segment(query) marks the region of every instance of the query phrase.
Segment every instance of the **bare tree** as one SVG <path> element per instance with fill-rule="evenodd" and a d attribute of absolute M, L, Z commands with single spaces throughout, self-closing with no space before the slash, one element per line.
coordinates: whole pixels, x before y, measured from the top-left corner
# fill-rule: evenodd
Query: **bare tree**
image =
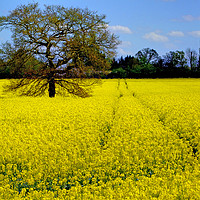
<path fill-rule="evenodd" d="M 186 51 L 186 55 L 188 59 L 189 63 L 189 65 L 192 72 L 196 66 L 197 68 L 197 63 L 198 61 L 197 56 L 197 52 L 194 50 L 189 49 L 191 48 L 187 48 Z"/>
<path fill-rule="evenodd" d="M 46 6 L 42 11 L 36 2 L 32 4 L 22 5 L 11 11 L 9 15 L 0 17 L 0 24 L 1 28 L 10 28 L 13 33 L 13 45 L 16 52 L 15 56 L 8 59 L 14 63 L 19 57 L 19 52 L 25 63 L 20 63 L 21 68 L 23 68 L 23 78 L 14 80 L 6 88 L 7 91 L 14 91 L 18 90 L 22 95 L 29 95 L 34 96 L 43 95 L 48 89 L 49 97 L 54 97 L 56 94 L 63 93 L 62 89 L 69 93 L 82 97 L 86 97 L 90 94 L 87 89 L 90 85 L 94 84 L 94 81 L 84 80 L 93 74 L 97 74 L 105 72 L 110 66 L 109 59 L 114 56 L 116 47 L 119 43 L 116 36 L 112 34 L 108 31 L 108 26 L 105 20 L 105 15 L 100 15 L 87 9 L 73 8 L 67 8 L 60 6 Z M 34 58 L 39 62 L 37 64 L 33 62 L 31 67 L 30 60 Z M 27 61 L 29 64 L 27 68 Z"/>

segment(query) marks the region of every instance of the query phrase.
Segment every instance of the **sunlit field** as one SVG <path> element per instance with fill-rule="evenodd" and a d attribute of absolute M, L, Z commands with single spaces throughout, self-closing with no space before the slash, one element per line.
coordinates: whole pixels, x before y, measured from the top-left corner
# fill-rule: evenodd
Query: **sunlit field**
<path fill-rule="evenodd" d="M 0 93 L 0 199 L 82 199 L 86 200 L 91 199 L 99 200 L 106 199 L 156 199 L 171 200 L 200 199 L 200 79 L 166 79 L 120 80 L 115 79 L 111 80 L 103 80 L 103 84 L 95 87 L 93 96 L 88 98 L 64 97 L 21 97 L 11 94 Z M 0 80 L 0 89 L 2 92 L 2 85 L 8 80 Z"/>

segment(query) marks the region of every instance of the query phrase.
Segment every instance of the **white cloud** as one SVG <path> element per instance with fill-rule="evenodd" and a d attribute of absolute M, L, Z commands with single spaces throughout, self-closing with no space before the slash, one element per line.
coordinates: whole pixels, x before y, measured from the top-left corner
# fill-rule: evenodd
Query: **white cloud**
<path fill-rule="evenodd" d="M 168 41 L 168 37 L 161 35 L 155 32 L 151 32 L 144 35 L 144 37 L 145 39 L 156 42 L 167 42 Z"/>
<path fill-rule="evenodd" d="M 190 35 L 194 37 L 200 37 L 200 31 L 193 31 L 188 33 L 190 34 Z"/>
<path fill-rule="evenodd" d="M 194 21 L 196 19 L 191 15 L 186 15 L 181 17 L 184 19 L 182 20 L 187 21 Z"/>
<path fill-rule="evenodd" d="M 168 33 L 169 36 L 176 37 L 183 37 L 184 35 L 184 33 L 180 31 L 172 31 Z"/>
<path fill-rule="evenodd" d="M 114 32 L 123 33 L 128 34 L 132 34 L 132 31 L 127 27 L 125 26 L 118 25 L 114 26 L 109 26 L 109 29 Z"/>
<path fill-rule="evenodd" d="M 120 45 L 118 46 L 121 47 L 129 47 L 133 44 L 129 41 L 122 41 Z"/>
<path fill-rule="evenodd" d="M 200 20 L 200 16 L 196 17 L 195 17 L 191 15 L 184 15 L 186 16 L 182 16 L 183 20 L 189 22 L 195 21 L 199 21 Z"/>
<path fill-rule="evenodd" d="M 172 21 L 179 22 L 187 22 L 200 21 L 200 16 L 196 16 L 196 17 L 192 15 L 185 15 L 180 18 L 178 19 L 172 19 Z"/>

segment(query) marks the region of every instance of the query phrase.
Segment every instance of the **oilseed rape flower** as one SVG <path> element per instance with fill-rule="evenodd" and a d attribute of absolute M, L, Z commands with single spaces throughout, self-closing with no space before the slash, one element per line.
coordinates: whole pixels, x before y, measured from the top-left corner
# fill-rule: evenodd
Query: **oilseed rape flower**
<path fill-rule="evenodd" d="M 200 109 L 200 83 L 199 79 L 141 79 L 119 80 L 113 79 L 111 80 L 103 80 L 103 84 L 94 88 L 93 96 L 85 99 L 70 97 L 58 97 L 51 99 L 46 96 L 34 98 L 30 97 L 19 97 L 15 95 L 0 93 L 0 127 L 0 199 L 136 199 L 200 199 L 200 163 L 199 159 L 200 145 Z M 0 80 L 0 91 L 2 84 L 8 80 Z"/>

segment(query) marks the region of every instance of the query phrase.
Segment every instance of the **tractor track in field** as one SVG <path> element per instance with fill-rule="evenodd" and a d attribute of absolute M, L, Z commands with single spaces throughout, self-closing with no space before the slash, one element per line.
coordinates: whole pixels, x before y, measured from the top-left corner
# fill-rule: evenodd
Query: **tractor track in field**
<path fill-rule="evenodd" d="M 107 145 L 108 141 L 111 136 L 110 136 L 113 125 L 114 127 L 114 122 L 116 119 L 116 114 L 119 107 L 119 102 L 122 97 L 123 97 L 123 93 L 120 90 L 120 79 L 118 79 L 118 81 L 117 88 L 116 88 L 119 93 L 116 98 L 112 101 L 114 101 L 112 109 L 112 116 L 110 122 L 106 122 L 104 126 L 100 131 L 99 139 L 100 141 L 99 143 L 102 148 L 103 150 L 104 148 L 104 150 L 108 148 Z"/>
<path fill-rule="evenodd" d="M 126 91 L 130 91 L 128 85 L 126 78 L 125 80 L 124 78 L 122 83 L 121 80 L 122 79 L 118 79 L 117 87 L 116 88 L 118 92 L 118 94 L 115 98 L 114 103 L 112 110 L 112 115 L 110 123 L 109 122 L 105 124 L 105 125 L 100 132 L 101 132 L 100 139 L 100 144 L 104 150 L 105 148 L 106 150 L 106 145 L 109 139 L 112 128 L 114 125 L 114 123 L 117 119 L 116 120 L 117 116 L 116 117 L 119 106 L 120 99 L 124 96 L 124 93 L 120 90 L 120 86 L 121 88 L 122 86 L 126 88 Z M 134 97 L 134 94 L 133 95 Z"/>
<path fill-rule="evenodd" d="M 123 79 L 123 82 L 121 81 L 122 79 L 118 79 L 118 81 L 117 90 L 121 92 L 120 93 L 118 97 L 119 100 L 122 96 L 123 98 L 123 94 L 120 90 L 120 86 L 125 86 L 127 92 L 128 90 L 131 96 L 137 100 L 138 102 L 139 103 L 151 112 L 152 112 L 153 115 L 157 116 L 159 123 L 161 123 L 161 124 L 166 131 L 166 129 L 170 130 L 169 129 L 177 135 L 179 139 L 183 141 L 185 144 L 189 139 L 186 137 L 182 136 L 179 132 L 180 131 L 176 131 L 169 127 L 167 125 L 165 119 L 166 121 L 166 117 L 167 113 L 164 113 L 160 114 L 151 106 L 137 95 L 134 91 L 130 91 L 127 80 L 125 79 Z M 191 143 L 193 142 L 189 142 L 189 146 L 192 150 L 193 155 L 199 159 L 198 154 L 197 156 L 198 151 L 197 146 L 199 145 L 195 145 Z M 116 111 L 113 111 L 115 116 Z M 123 85 L 124 84 L 126 85 Z"/>
<path fill-rule="evenodd" d="M 134 95 L 135 93 L 133 92 L 133 97 L 137 99 L 139 103 L 145 107 L 146 108 L 150 110 L 153 114 L 154 116 L 155 114 L 158 118 L 159 123 L 161 123 L 164 129 L 167 129 L 173 132 L 177 135 L 179 139 L 183 141 L 185 144 L 186 142 L 187 140 L 188 142 L 188 138 L 183 136 L 178 132 L 180 131 L 176 131 L 169 127 L 168 128 L 166 121 L 165 123 L 167 112 L 163 113 L 160 115 L 152 106 L 148 105 L 148 103 L 143 100 L 136 95 Z M 197 147 L 199 145 L 195 145 L 190 142 L 189 143 L 189 147 L 193 149 L 192 150 L 193 156 L 197 158 L 198 159 L 200 158 L 197 155 L 198 150 Z"/>

